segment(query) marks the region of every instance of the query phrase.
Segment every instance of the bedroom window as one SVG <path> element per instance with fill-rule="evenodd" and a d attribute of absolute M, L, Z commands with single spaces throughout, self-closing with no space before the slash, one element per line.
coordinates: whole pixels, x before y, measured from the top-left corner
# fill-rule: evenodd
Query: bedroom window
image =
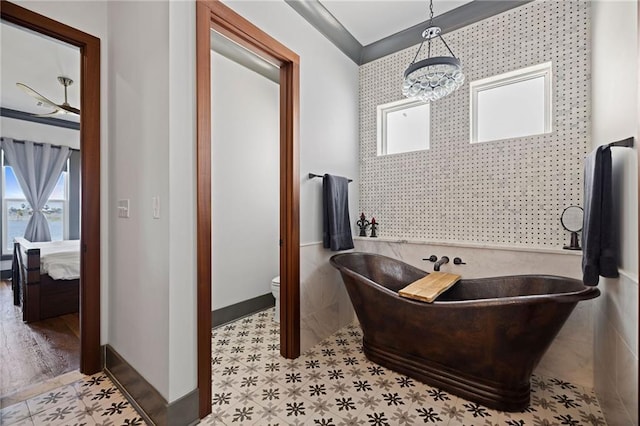
<path fill-rule="evenodd" d="M 471 143 L 483 142 L 516 138 L 542 134 L 551 132 L 552 110 L 552 63 L 548 62 L 476 81 L 470 82 L 471 106 L 470 104 Z"/>
<path fill-rule="evenodd" d="M 2 155 L 2 172 L 1 176 L 2 184 L 2 255 L 12 254 L 14 237 L 23 237 L 27 223 L 32 213 L 31 209 L 18 183 L 12 168 L 4 163 L 4 155 Z M 61 175 L 43 211 L 48 220 L 52 241 L 62 240 L 68 237 L 68 210 L 69 201 L 67 183 L 67 166 Z"/>
<path fill-rule="evenodd" d="M 379 156 L 426 150 L 430 147 L 430 104 L 414 99 L 408 99 L 377 106 L 377 138 L 378 142 L 377 155 Z"/>

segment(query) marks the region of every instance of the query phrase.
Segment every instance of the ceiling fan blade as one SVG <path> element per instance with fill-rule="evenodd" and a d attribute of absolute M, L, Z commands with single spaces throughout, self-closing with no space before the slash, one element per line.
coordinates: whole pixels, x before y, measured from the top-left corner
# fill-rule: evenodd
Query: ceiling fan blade
<path fill-rule="evenodd" d="M 80 110 L 69 105 L 62 104 L 62 105 L 57 106 L 61 109 L 69 113 L 80 115 Z"/>
<path fill-rule="evenodd" d="M 80 110 L 76 108 L 71 106 L 66 102 L 60 105 L 56 104 L 33 89 L 26 85 L 22 83 L 16 83 L 17 86 L 25 92 L 40 102 L 56 109 L 51 113 L 36 115 L 37 116 L 47 116 L 55 114 L 65 113 L 69 113 L 73 114 L 80 115 Z M 65 87 L 65 100 L 66 98 L 66 85 Z"/>
<path fill-rule="evenodd" d="M 41 102 L 50 106 L 57 109 L 60 109 L 60 106 L 43 96 L 28 86 L 22 83 L 16 83 L 16 85 L 28 94 Z"/>
<path fill-rule="evenodd" d="M 64 111 L 60 110 L 61 109 L 56 109 L 56 110 L 50 113 L 42 114 L 31 114 L 35 117 L 51 117 L 64 114 Z"/>

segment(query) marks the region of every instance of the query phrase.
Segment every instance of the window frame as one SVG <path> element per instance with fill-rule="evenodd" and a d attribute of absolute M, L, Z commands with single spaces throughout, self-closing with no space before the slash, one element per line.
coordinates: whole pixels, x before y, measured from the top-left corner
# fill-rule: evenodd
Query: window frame
<path fill-rule="evenodd" d="M 551 133 L 553 130 L 552 126 L 553 108 L 553 94 L 552 90 L 553 82 L 553 64 L 551 60 L 543 63 L 515 70 L 501 74 L 470 82 L 470 144 L 483 143 L 504 140 L 517 139 Z M 505 86 L 537 78 L 544 77 L 544 131 L 541 133 L 497 139 L 486 140 L 478 141 L 478 93 L 483 91 Z"/>
<path fill-rule="evenodd" d="M 426 103 L 421 100 L 414 98 L 410 98 L 379 105 L 376 108 L 376 115 L 377 123 L 376 127 L 377 131 L 377 156 L 380 157 L 427 151 L 431 148 L 431 112 L 430 103 Z M 390 113 L 399 111 L 405 109 L 411 108 L 417 106 L 426 106 L 428 109 L 428 115 L 429 119 L 427 135 L 428 136 L 426 148 L 422 149 L 387 154 L 387 115 Z"/>
<path fill-rule="evenodd" d="M 15 201 L 23 201 L 28 204 L 25 198 L 6 198 L 6 190 L 5 167 L 10 167 L 5 164 L 4 151 L 0 148 L 0 206 L 2 218 L 0 237 L 0 259 L 4 260 L 11 259 L 13 252 L 12 248 L 7 249 L 8 242 L 8 213 L 7 215 L 8 202 Z M 63 215 L 62 219 L 63 225 L 62 239 L 66 241 L 69 237 L 69 206 L 70 208 L 69 191 L 69 159 L 65 169 L 62 173 L 64 176 L 64 199 L 58 198 L 50 198 L 46 201 L 62 202 L 63 206 Z M 5 250 L 9 250 L 7 253 Z"/>

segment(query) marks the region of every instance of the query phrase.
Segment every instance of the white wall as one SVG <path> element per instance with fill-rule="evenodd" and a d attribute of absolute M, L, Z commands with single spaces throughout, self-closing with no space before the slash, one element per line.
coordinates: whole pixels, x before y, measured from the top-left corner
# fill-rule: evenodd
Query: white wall
<path fill-rule="evenodd" d="M 623 1 L 600 0 L 593 3 L 593 17 L 592 30 L 593 34 L 592 83 L 592 127 L 594 147 L 632 136 L 637 136 L 638 128 L 638 117 L 637 112 L 638 94 L 635 89 L 638 85 L 637 42 L 637 6 L 635 2 Z M 621 268 L 628 272 L 638 274 L 638 236 L 637 140 L 636 145 L 632 150 L 618 148 L 612 149 L 614 178 L 614 196 L 622 237 L 619 248 Z M 612 22 L 616 22 L 616 31 L 599 32 L 610 26 Z"/>
<path fill-rule="evenodd" d="M 263 76 L 217 53 L 211 51 L 212 133 L 212 310 L 228 306 L 251 298 L 270 293 L 270 282 L 279 272 L 279 85 Z"/>
<path fill-rule="evenodd" d="M 109 343 L 169 401 L 173 401 L 196 387 L 195 299 L 195 78 L 195 6 L 190 2 L 95 2 L 19 1 L 21 5 L 101 38 L 102 202 L 102 344 Z M 232 7 L 301 56 L 300 156 L 301 160 L 301 231 L 303 243 L 321 240 L 321 181 L 307 181 L 306 172 L 333 173 L 352 178 L 350 201 L 352 220 L 356 218 L 358 191 L 358 67 L 283 2 L 232 2 Z M 118 219 L 112 206 L 121 198 L 131 198 L 131 219 Z M 151 196 L 161 196 L 162 216 L 158 220 L 151 219 Z M 342 285 L 338 280 L 322 280 L 321 284 L 334 289 Z"/>
<path fill-rule="evenodd" d="M 116 206 L 119 199 L 130 199 L 130 219 L 118 218 L 113 208 L 109 215 L 111 234 L 110 269 L 109 344 L 119 353 L 167 399 L 169 392 L 169 315 L 169 233 L 167 212 L 161 213 L 160 219 L 152 219 L 152 196 L 160 196 L 161 206 L 169 200 L 169 39 L 168 34 L 169 2 L 108 2 L 109 41 L 109 113 L 111 205 Z"/>
<path fill-rule="evenodd" d="M 101 207 L 101 312 L 101 344 L 107 343 L 108 325 L 108 316 L 109 256 L 109 188 L 108 117 L 108 76 L 107 4 L 105 1 L 80 2 L 76 1 L 44 1 L 17 0 L 14 2 L 23 7 L 93 35 L 101 39 L 101 80 L 100 85 L 101 107 Z"/>
<path fill-rule="evenodd" d="M 311 172 L 319 174 L 330 173 L 354 179 L 350 185 L 349 204 L 353 228 L 358 217 L 359 169 L 358 67 L 282 0 L 266 2 L 256 1 L 225 1 L 228 6 L 292 50 L 300 56 L 300 173 L 301 289 L 301 346 L 303 351 L 353 320 L 353 311 L 339 276 L 327 262 L 332 252 L 320 248 L 316 243 L 322 239 L 322 183 L 320 179 L 308 179 L 307 174 Z"/>
<path fill-rule="evenodd" d="M 171 403 L 197 388 L 196 369 L 195 180 L 195 5 L 191 2 L 108 2 L 109 37 L 110 177 L 111 182 L 110 203 L 114 207 L 119 199 L 130 199 L 130 219 L 118 219 L 114 208 L 109 217 L 111 225 L 111 271 L 108 343 Z M 152 213 L 152 199 L 155 195 L 160 197 L 160 219 L 154 219 Z"/>
<path fill-rule="evenodd" d="M 22 5 L 101 38 L 102 142 L 102 344 L 109 343 L 165 397 L 172 402 L 196 387 L 195 298 L 195 82 L 195 6 L 190 2 L 42 2 L 20 1 Z M 301 221 L 302 241 L 319 241 L 321 237 L 321 184 L 319 180 L 307 181 L 307 172 L 340 174 L 352 178 L 350 204 L 355 219 L 358 194 L 358 107 L 357 103 L 358 69 L 352 62 L 282 1 L 233 3 L 243 15 L 301 55 Z M 131 219 L 117 219 L 112 207 L 121 198 L 131 198 Z M 157 220 L 151 219 L 151 196 L 161 196 L 162 218 Z M 339 288 L 342 284 L 336 280 L 324 280 L 314 288 Z"/>
<path fill-rule="evenodd" d="M 359 132 L 358 109 L 358 66 L 348 58 L 282 0 L 268 2 L 254 1 L 224 1 L 227 5 L 300 56 L 300 171 L 301 175 L 300 198 L 300 216 L 301 244 L 322 241 L 322 212 L 321 205 L 322 195 L 320 179 L 309 180 L 306 175 L 310 172 L 319 174 L 330 173 L 345 176 L 354 180 L 350 185 L 349 207 L 354 228 L 358 213 L 358 136 Z"/>
<path fill-rule="evenodd" d="M 19 140 L 26 140 L 43 143 L 47 143 L 55 145 L 68 146 L 75 149 L 80 149 L 80 136 L 78 130 L 59 127 L 16 119 L 5 117 L 0 117 L 0 135 Z"/>
<path fill-rule="evenodd" d="M 614 201 L 619 238 L 619 259 L 620 279 L 601 279 L 600 288 L 603 294 L 597 300 L 595 335 L 595 373 L 596 391 L 608 423 L 612 425 L 638 425 L 638 150 L 638 12 L 637 2 L 604 0 L 593 2 L 592 29 L 592 137 L 594 147 L 631 136 L 636 136 L 636 145 L 633 149 L 613 148 Z"/>
<path fill-rule="evenodd" d="M 196 91 L 195 72 L 195 2 L 181 2 L 171 1 L 169 5 L 169 101 L 169 181 L 170 199 L 163 204 L 169 208 L 169 257 L 171 261 L 169 275 L 169 401 L 174 401 L 197 387 L 196 364 L 196 235 L 195 210 L 196 198 L 195 191 L 196 185 L 195 162 L 196 118 L 195 95 Z"/>
<path fill-rule="evenodd" d="M 101 344 L 109 343 L 171 403 L 196 387 L 195 294 L 195 173 L 195 81 L 195 6 L 187 2 L 101 2 L 16 1 L 22 6 L 101 38 Z M 132 199 L 132 218 L 123 223 L 115 218 L 115 200 L 128 197 Z M 160 220 L 151 220 L 151 198 L 160 194 L 163 214 Z"/>

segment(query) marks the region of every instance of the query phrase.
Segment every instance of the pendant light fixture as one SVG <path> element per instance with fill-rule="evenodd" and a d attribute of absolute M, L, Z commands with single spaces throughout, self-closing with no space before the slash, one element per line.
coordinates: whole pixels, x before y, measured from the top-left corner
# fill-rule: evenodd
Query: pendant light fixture
<path fill-rule="evenodd" d="M 441 28 L 433 25 L 433 0 L 430 0 L 430 16 L 428 27 L 422 33 L 423 40 L 419 47 L 413 60 L 404 73 L 404 79 L 401 93 L 408 98 L 416 98 L 426 102 L 438 100 L 448 95 L 460 87 L 465 79 L 460 61 L 453 53 L 441 35 Z M 434 38 L 439 38 L 452 56 L 441 56 L 431 57 L 431 43 Z M 426 40 L 428 45 L 427 52 L 427 59 L 416 61 Z"/>

